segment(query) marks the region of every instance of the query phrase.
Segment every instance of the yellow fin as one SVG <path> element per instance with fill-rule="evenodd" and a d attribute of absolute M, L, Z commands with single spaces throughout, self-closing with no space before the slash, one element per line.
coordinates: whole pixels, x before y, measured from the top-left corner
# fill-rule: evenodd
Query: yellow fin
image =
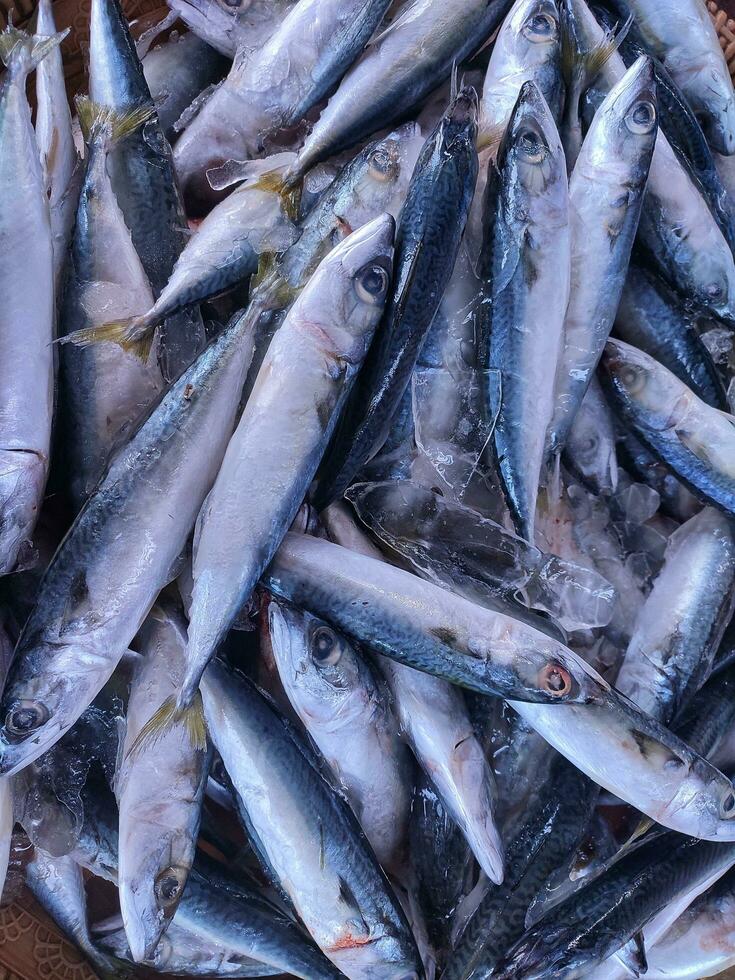
<path fill-rule="evenodd" d="M 133 758 L 146 748 L 155 745 L 158 740 L 175 727 L 182 728 L 194 750 L 206 750 L 207 734 L 201 696 L 198 690 L 189 706 L 178 707 L 175 697 L 167 698 L 142 728 L 128 753 Z"/>
<path fill-rule="evenodd" d="M 97 140 L 107 140 L 107 145 L 111 146 L 129 136 L 155 115 L 154 105 L 142 105 L 124 113 L 119 113 L 107 106 L 94 102 L 87 96 L 78 96 L 75 101 L 80 124 L 85 142 L 93 142 Z"/>
<path fill-rule="evenodd" d="M 122 320 L 109 322 L 96 327 L 80 329 L 58 339 L 59 343 L 64 344 L 69 343 L 82 348 L 102 342 L 110 342 L 118 344 L 122 349 L 140 358 L 143 362 L 147 362 L 152 346 L 155 333 L 155 327 L 140 327 L 139 318 L 129 318 Z"/>

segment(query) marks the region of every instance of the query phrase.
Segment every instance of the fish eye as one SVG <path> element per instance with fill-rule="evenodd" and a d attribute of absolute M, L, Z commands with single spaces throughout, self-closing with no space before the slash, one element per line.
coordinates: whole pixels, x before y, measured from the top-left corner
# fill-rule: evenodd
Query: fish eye
<path fill-rule="evenodd" d="M 523 33 L 531 42 L 541 42 L 555 37 L 557 32 L 558 24 L 556 19 L 550 13 L 537 13 L 527 21 L 523 28 Z"/>
<path fill-rule="evenodd" d="M 229 8 L 234 9 L 238 8 L 243 5 L 243 0 L 219 0 L 224 6 Z"/>
<path fill-rule="evenodd" d="M 728 819 L 735 816 L 735 794 L 731 788 L 724 795 L 720 804 L 720 812 L 722 817 Z"/>
<path fill-rule="evenodd" d="M 619 374 L 619 379 L 621 384 L 630 394 L 635 395 L 639 393 L 644 389 L 647 379 L 645 371 L 637 367 L 630 365 L 623 367 Z"/>
<path fill-rule="evenodd" d="M 178 867 L 172 866 L 160 873 L 156 879 L 154 888 L 156 897 L 162 908 L 166 909 L 174 905 L 180 898 L 183 888 L 185 877 L 185 873 L 184 869 Z"/>
<path fill-rule="evenodd" d="M 625 121 L 627 127 L 630 132 L 636 135 L 641 135 L 650 133 L 653 129 L 656 123 L 657 114 L 655 106 L 649 101 L 641 101 L 636 104 L 627 115 Z"/>
<path fill-rule="evenodd" d="M 594 452 L 598 444 L 598 437 L 593 433 L 583 439 L 580 445 L 580 450 L 585 454 Z"/>
<path fill-rule="evenodd" d="M 521 155 L 528 163 L 537 164 L 542 163 L 546 156 L 546 147 L 538 134 L 531 130 L 525 130 L 519 136 L 517 143 L 518 150 Z"/>
<path fill-rule="evenodd" d="M 712 282 L 706 288 L 706 293 L 711 299 L 718 300 L 724 295 L 724 287 L 720 283 Z"/>
<path fill-rule="evenodd" d="M 320 626 L 312 633 L 310 644 L 310 652 L 313 660 L 319 665 L 335 666 L 342 657 L 342 646 L 335 632 L 326 626 Z"/>
<path fill-rule="evenodd" d="M 370 173 L 373 178 L 382 182 L 386 182 L 396 178 L 399 172 L 398 163 L 395 157 L 386 148 L 380 147 L 374 150 L 370 155 L 369 160 L 369 169 Z"/>
<path fill-rule="evenodd" d="M 29 700 L 23 700 L 16 703 L 8 712 L 5 719 L 5 728 L 9 734 L 20 738 L 29 735 L 47 722 L 50 716 L 48 709 L 40 702 Z"/>
<path fill-rule="evenodd" d="M 359 271 L 356 278 L 355 289 L 358 296 L 362 301 L 372 305 L 376 305 L 381 302 L 387 291 L 389 279 L 388 274 L 384 268 L 378 265 L 368 265 Z"/>
<path fill-rule="evenodd" d="M 572 678 L 569 672 L 560 664 L 556 662 L 550 662 L 543 667 L 539 673 L 538 678 L 538 686 L 544 691 L 553 697 L 561 697 L 571 693 L 572 687 Z"/>

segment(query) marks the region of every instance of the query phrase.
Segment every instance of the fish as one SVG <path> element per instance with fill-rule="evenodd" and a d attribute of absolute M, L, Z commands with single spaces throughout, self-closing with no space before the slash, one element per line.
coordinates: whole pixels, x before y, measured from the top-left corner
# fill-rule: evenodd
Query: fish
<path fill-rule="evenodd" d="M 699 119 L 710 143 L 715 151 L 727 155 L 735 154 L 735 94 L 729 72 L 716 31 L 708 13 L 696 0 L 685 0 L 674 8 L 660 0 L 628 0 L 638 28 L 653 54 L 660 60 L 679 86 Z"/>
<path fill-rule="evenodd" d="M 290 898 L 299 917 L 324 953 L 351 980 L 380 977 L 386 980 L 418 980 L 422 972 L 419 956 L 406 919 L 350 809 L 323 778 L 316 761 L 271 705 L 250 683 L 213 661 L 201 680 L 204 709 L 211 737 L 232 780 L 240 813 L 262 859 Z M 278 799 L 276 813 L 269 802 Z"/>
<path fill-rule="evenodd" d="M 298 237 L 298 231 L 283 207 L 279 194 L 246 186 L 237 189 L 220 203 L 205 217 L 176 260 L 168 282 L 154 301 L 152 296 L 144 303 L 140 313 L 131 317 L 104 321 L 100 325 L 77 329 L 67 340 L 76 346 L 87 347 L 100 341 L 114 343 L 143 359 L 150 350 L 156 329 L 169 318 L 244 282 L 257 271 L 261 254 L 285 251 Z M 124 307 L 109 302 L 104 309 L 124 313 Z"/>
<path fill-rule="evenodd" d="M 153 955 L 153 966 L 168 966 L 168 961 L 181 947 L 199 957 L 203 949 L 209 963 L 222 964 L 254 960 L 263 965 L 263 975 L 269 975 L 269 967 L 308 980 L 338 980 L 342 976 L 305 935 L 292 919 L 263 895 L 238 878 L 234 879 L 215 862 L 205 860 L 200 853 L 190 874 L 169 929 L 173 929 L 170 951 L 165 934 Z M 98 877 L 113 883 L 117 882 L 119 847 L 117 817 L 114 795 L 100 793 L 98 788 L 88 785 L 85 789 L 85 819 L 75 860 Z M 127 942 L 120 917 L 116 917 L 113 926 L 123 934 L 109 940 L 112 952 L 126 958 Z M 96 941 L 104 948 L 106 930 L 102 930 Z"/>
<path fill-rule="evenodd" d="M 645 353 L 619 340 L 608 341 L 602 360 L 604 384 L 617 410 L 639 439 L 656 457 L 664 462 L 672 474 L 699 497 L 731 514 L 735 513 L 735 420 L 731 414 L 710 407 L 664 366 Z"/>
<path fill-rule="evenodd" d="M 387 296 L 392 266 L 394 222 L 390 215 L 382 215 L 355 232 L 325 257 L 271 342 L 248 401 L 230 441 L 213 487 L 197 516 L 193 554 L 193 584 L 189 614 L 187 668 L 175 703 L 165 703 L 150 730 L 176 714 L 196 707 L 195 698 L 201 676 L 296 515 L 316 471 L 353 378 L 364 357 Z M 260 460 L 264 425 L 272 426 L 270 466 L 265 470 Z M 251 473 L 253 492 L 246 495 L 249 503 L 243 511 L 244 478 Z"/>
<path fill-rule="evenodd" d="M 411 825 L 411 858 L 417 878 L 416 896 L 424 915 L 428 934 L 440 968 L 451 947 L 451 935 L 454 915 L 472 887 L 473 872 L 475 866 L 470 848 L 463 834 L 444 806 L 429 777 L 420 771 L 414 796 Z"/>
<path fill-rule="evenodd" d="M 399 569 L 324 540 L 288 533 L 262 581 L 271 592 L 320 616 L 353 638 L 368 637 L 371 650 L 481 693 L 526 699 L 557 708 L 562 702 L 587 702 L 608 687 L 562 643 L 506 615 L 489 610 Z"/>
<path fill-rule="evenodd" d="M 228 76 L 206 102 L 181 135 L 174 149 L 174 160 L 179 182 L 186 200 L 211 198 L 212 191 L 206 180 L 206 170 L 231 160 L 240 161 L 261 154 L 265 136 L 294 125 L 331 90 L 366 44 L 386 12 L 390 0 L 371 0 L 367 2 L 327 0 L 302 0 L 292 7 L 267 40 L 252 51 L 240 49 Z"/>
<path fill-rule="evenodd" d="M 201 938 L 172 923 L 151 955 L 145 961 L 145 966 L 160 973 L 223 978 L 234 978 L 275 976 L 281 972 L 280 967 L 269 965 L 231 950 L 224 950 L 216 943 L 205 938 Z M 116 929 L 117 922 L 102 923 L 105 931 L 95 937 L 98 945 L 115 955 L 118 959 L 133 963 L 124 929 Z M 98 923 L 96 929 L 101 929 Z"/>
<path fill-rule="evenodd" d="M 477 174 L 476 127 L 476 93 L 465 88 L 458 93 L 426 141 L 414 168 L 396 228 L 393 286 L 380 328 L 348 401 L 323 466 L 313 503 L 319 510 L 339 498 L 360 467 L 372 457 L 386 439 L 391 422 L 410 379 L 411 373 L 452 271 L 467 218 Z"/>
<path fill-rule="evenodd" d="M 568 631 L 609 624 L 615 603 L 614 591 L 608 581 L 591 569 L 540 550 L 469 507 L 456 504 L 432 490 L 427 490 L 408 479 L 368 484 L 353 484 L 347 495 L 361 521 L 393 552 L 397 552 L 421 577 L 499 612 L 504 612 L 561 640 L 565 634 L 554 627 L 555 622 Z M 537 613 L 548 613 L 552 620 L 544 619 Z"/>
<path fill-rule="evenodd" d="M 36 848 L 33 853 L 33 859 L 26 868 L 26 882 L 35 899 L 59 926 L 64 934 L 70 938 L 103 975 L 119 976 L 121 963 L 98 949 L 91 936 L 87 914 L 87 905 L 81 868 L 71 856 L 53 857 Z"/>
<path fill-rule="evenodd" d="M 182 118 L 190 107 L 195 107 L 226 76 L 231 62 L 194 33 L 185 33 L 165 39 L 162 44 L 150 48 L 142 58 L 143 72 L 165 136 L 170 144 L 174 144 L 183 125 Z"/>
<path fill-rule="evenodd" d="M 107 317 L 110 307 L 139 312 L 154 302 L 151 289 L 111 185 L 107 167 L 108 154 L 116 143 L 129 137 L 137 127 L 144 124 L 148 109 L 137 110 L 121 115 L 81 98 L 78 104 L 79 117 L 87 142 L 87 158 L 67 267 L 65 289 L 59 325 L 62 340 L 79 330 L 92 329 Z M 78 511 L 98 484 L 112 450 L 131 433 L 163 391 L 164 381 L 154 355 L 142 360 L 106 342 L 84 352 L 71 344 L 62 344 L 59 361 L 60 422 L 67 490 L 73 508 Z"/>
<path fill-rule="evenodd" d="M 48 199 L 25 91 L 26 78 L 61 41 L 63 33 L 49 37 L 31 36 L 10 26 L 0 34 L 0 57 L 7 68 L 0 89 L 0 174 L 6 190 L 0 210 L 0 235 L 4 241 L 0 270 L 8 288 L 0 317 L 0 361 L 6 374 L 1 387 L 0 408 L 0 575 L 13 571 L 25 550 L 27 554 L 44 495 L 49 466 L 53 404 L 54 372 L 52 340 L 54 335 L 55 307 L 53 243 Z"/>
<path fill-rule="evenodd" d="M 240 395 L 253 349 L 252 330 L 239 318 L 221 333 L 166 393 L 129 442 L 115 456 L 95 493 L 88 499 L 47 570 L 33 610 L 20 637 L 0 704 L 0 774 L 7 775 L 23 768 L 51 747 L 73 724 L 110 677 L 165 584 L 177 576 L 177 563 L 200 507 L 215 478 L 233 428 Z"/>
<path fill-rule="evenodd" d="M 719 975 L 735 963 L 735 897 L 732 889 L 735 885 L 735 875 L 730 871 L 692 903 L 689 907 L 647 952 L 648 969 L 646 975 L 654 980 L 690 980 Z"/>
<path fill-rule="evenodd" d="M 175 176 L 171 150 L 154 111 L 143 126 L 111 154 L 110 165 L 112 185 L 153 292 L 156 297 L 167 283 L 175 263 L 187 240 L 186 220 Z M 94 0 L 91 7 L 89 54 L 89 95 L 93 101 L 121 113 L 143 106 L 153 106 L 149 88 L 119 0 Z M 190 310 L 171 318 L 161 329 L 158 358 L 162 373 L 167 383 L 173 382 L 204 348 L 206 339 L 202 320 L 198 310 Z"/>
<path fill-rule="evenodd" d="M 710 147 L 700 122 L 685 96 L 668 71 L 658 59 L 654 59 L 654 64 L 660 125 L 681 163 L 689 173 L 708 205 L 730 247 L 735 247 L 735 230 L 732 207 L 727 198 L 726 183 L 718 172 L 716 159 L 718 155 Z M 651 53 L 624 0 L 602 0 L 592 6 L 594 14 L 610 30 L 615 30 L 616 22 L 625 22 L 626 30 L 618 49 L 628 67 L 641 55 Z"/>
<path fill-rule="evenodd" d="M 294 0 L 227 0 L 168 0 L 168 7 L 178 15 L 193 33 L 225 56 L 232 59 L 241 48 L 250 49 L 257 48 L 268 39 L 293 6 Z"/>
<path fill-rule="evenodd" d="M 497 147 L 505 131 L 523 85 L 526 81 L 533 81 L 544 99 L 555 122 L 559 123 L 564 101 L 564 87 L 561 72 L 561 36 L 560 13 L 556 0 L 516 0 L 500 28 L 494 43 L 485 75 L 479 107 L 478 130 L 478 143 L 480 147 Z"/>
<path fill-rule="evenodd" d="M 641 213 L 658 127 L 655 85 L 651 59 L 640 58 L 607 95 L 586 136 L 570 178 L 569 191 L 571 222 L 571 283 L 569 303 L 564 322 L 564 350 L 557 369 L 554 412 L 548 427 L 547 449 L 550 454 L 561 452 L 566 443 L 571 425 L 579 408 L 614 322 Z"/>
<path fill-rule="evenodd" d="M 498 794 L 493 772 L 475 735 L 470 717 L 460 692 L 444 679 L 415 669 L 395 660 L 379 656 L 377 663 L 389 686 L 393 708 L 401 729 L 431 786 L 425 791 L 435 793 L 452 822 L 463 836 L 484 873 L 493 881 L 501 882 L 504 872 L 503 846 L 495 814 L 498 806 Z M 325 525 L 332 540 L 367 557 L 382 560 L 382 555 L 336 503 L 324 512 Z M 417 796 L 415 807 L 423 806 Z"/>
<path fill-rule="evenodd" d="M 400 881 L 406 871 L 405 866 L 412 784 L 411 760 L 388 702 L 387 694 L 369 663 L 352 644 L 320 619 L 272 600 L 268 606 L 269 630 L 273 652 L 280 677 L 289 700 L 344 792 L 383 869 L 392 874 Z"/>
<path fill-rule="evenodd" d="M 735 261 L 720 228 L 686 167 L 682 165 L 664 133 L 659 128 L 650 167 L 638 232 L 638 238 L 648 260 L 662 278 L 668 282 L 689 306 L 727 320 L 731 319 L 735 294 Z M 606 33 L 597 22 L 583 0 L 571 0 L 576 23 L 586 49 L 594 49 L 605 43 Z M 621 79 L 626 71 L 623 59 L 616 51 L 603 62 L 596 83 L 607 91 Z"/>
<path fill-rule="evenodd" d="M 696 328 L 696 318 L 684 309 L 666 285 L 641 267 L 632 264 L 629 270 L 612 333 L 615 337 L 649 354 L 671 371 L 711 407 L 727 411 L 728 407 L 727 397 L 721 378 L 709 352 L 702 341 Z"/>
<path fill-rule="evenodd" d="M 564 865 L 579 844 L 598 795 L 597 786 L 558 756 L 551 764 L 548 775 L 537 799 L 530 803 L 519 830 L 508 847 L 508 876 L 501 886 L 488 891 L 455 943 L 448 966 L 443 975 L 447 980 L 481 979 L 491 976 L 495 966 L 510 946 L 525 932 L 526 911 L 551 872 Z"/>
<path fill-rule="evenodd" d="M 119 858 L 118 881 L 122 917 L 132 960 L 140 963 L 151 957 L 171 921 L 184 891 L 194 856 L 211 756 L 210 746 L 192 746 L 182 726 L 172 728 L 138 754 L 133 750 L 138 736 L 164 693 L 175 690 L 185 667 L 186 623 L 177 607 L 167 597 L 159 598 L 140 631 L 137 641 L 142 657 L 133 675 L 125 720 L 125 735 L 114 783 L 119 807 Z"/>
<path fill-rule="evenodd" d="M 707 881 L 726 872 L 735 859 L 732 847 L 668 834 L 664 839 L 656 837 L 642 843 L 619 859 L 608 871 L 593 880 L 528 931 L 507 953 L 493 974 L 504 980 L 521 975 L 532 980 L 555 976 L 578 977 L 602 963 L 606 957 L 628 941 L 666 905 L 697 882 Z"/>
<path fill-rule="evenodd" d="M 345 237 L 382 213 L 387 212 L 398 220 L 416 164 L 424 144 L 421 128 L 412 121 L 400 126 L 384 137 L 371 141 L 345 164 L 319 195 L 312 207 L 299 220 L 299 239 L 277 260 L 278 275 L 294 290 L 302 286 L 325 255 Z"/>
<path fill-rule="evenodd" d="M 727 761 L 723 762 L 718 751 L 722 745 L 727 753 L 728 738 L 735 723 L 735 710 L 731 696 L 735 679 L 735 673 L 731 664 L 720 669 L 716 666 L 707 680 L 675 717 L 672 723 L 672 730 L 702 756 L 709 759 L 719 768 L 730 769 Z"/>
<path fill-rule="evenodd" d="M 414 0 L 404 6 L 386 29 L 373 38 L 363 54 L 347 72 L 319 117 L 285 176 L 286 184 L 297 184 L 306 172 L 318 163 L 405 116 L 459 64 L 486 41 L 508 13 L 512 0 L 454 0 L 438 6 L 430 0 Z"/>
<path fill-rule="evenodd" d="M 61 294 L 64 270 L 74 219 L 81 175 L 80 162 L 73 138 L 71 112 L 66 92 L 62 54 L 60 48 L 56 45 L 38 65 L 35 80 L 37 110 L 35 130 L 41 161 L 42 174 L 49 204 L 54 264 L 54 277 L 57 305 Z M 57 33 L 51 0 L 40 0 L 37 9 L 36 34 L 51 37 Z"/>
<path fill-rule="evenodd" d="M 564 461 L 572 473 L 597 495 L 613 494 L 617 487 L 619 476 L 618 460 L 613 416 L 597 378 L 593 375 L 570 429 L 564 453 Z"/>
<path fill-rule="evenodd" d="M 556 705 L 552 712 L 547 705 L 516 701 L 509 702 L 515 711 L 559 752 L 598 784 L 665 827 L 706 840 L 735 840 L 735 795 L 730 780 L 659 723 L 642 712 L 623 695 L 610 688 L 605 695 L 585 704 Z"/>
<path fill-rule="evenodd" d="M 564 321 L 570 294 L 572 216 L 564 153 L 551 110 L 533 80 L 522 85 L 499 152 L 496 171 L 488 179 L 484 208 L 486 233 L 481 261 L 487 298 L 487 315 L 479 327 L 483 345 L 487 345 L 487 367 L 500 373 L 501 396 L 497 413 L 497 393 L 493 386 L 485 393 L 487 417 L 497 414 L 492 443 L 505 498 L 517 535 L 533 544 L 537 493 L 546 454 L 546 431 L 551 423 L 555 406 L 554 379 L 571 326 Z"/>
<path fill-rule="evenodd" d="M 616 688 L 648 714 L 665 724 L 669 724 L 701 685 L 711 670 L 713 660 L 726 626 L 735 611 L 735 536 L 729 521 L 719 510 L 708 506 L 678 528 L 669 537 L 663 566 L 638 616 L 632 637 L 616 679 Z"/>

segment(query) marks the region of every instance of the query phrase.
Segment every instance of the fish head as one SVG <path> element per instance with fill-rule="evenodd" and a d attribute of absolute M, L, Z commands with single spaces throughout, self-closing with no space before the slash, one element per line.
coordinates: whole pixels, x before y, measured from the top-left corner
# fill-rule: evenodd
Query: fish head
<path fill-rule="evenodd" d="M 579 473 L 584 482 L 592 486 L 596 493 L 611 493 L 616 488 L 618 472 L 615 439 L 611 423 L 606 416 L 607 410 L 606 405 L 597 403 L 598 397 L 601 401 L 604 396 L 590 387 L 572 425 L 566 447 L 567 454 L 571 467 Z M 595 404 L 591 403 L 590 391 L 594 392 Z"/>
<path fill-rule="evenodd" d="M 41 640 L 37 649 L 17 659 L 16 668 L 12 668 L 0 704 L 0 775 L 9 775 L 25 767 L 54 745 L 76 721 L 109 679 L 115 666 L 106 655 L 95 653 L 73 643 L 47 644 L 53 648 L 48 652 L 40 648 L 48 641 Z M 43 671 L 35 672 L 35 663 L 44 664 Z"/>
<path fill-rule="evenodd" d="M 732 326 L 735 322 L 735 264 L 732 253 L 720 231 L 715 228 L 718 238 L 712 242 L 712 247 L 694 251 L 690 250 L 689 258 L 692 272 L 692 279 L 697 285 L 694 302 L 706 310 L 715 312 L 719 318 Z"/>
<path fill-rule="evenodd" d="M 360 152 L 345 170 L 344 188 L 336 201 L 335 210 L 344 228 L 349 229 L 357 228 L 377 214 L 387 212 L 397 218 L 407 191 L 409 182 L 424 141 L 418 124 L 409 121 L 385 137 L 372 143 Z"/>
<path fill-rule="evenodd" d="M 686 753 L 690 758 L 680 758 L 669 764 L 678 763 L 681 773 L 678 790 L 659 815 L 659 821 L 681 833 L 698 838 L 710 840 L 735 841 L 735 788 L 730 779 L 703 758 L 693 753 Z"/>
<path fill-rule="evenodd" d="M 627 179 L 633 186 L 642 187 L 645 183 L 658 130 L 658 115 L 655 77 L 652 59 L 641 55 L 610 91 L 595 114 L 591 126 L 590 133 L 594 128 L 593 142 L 604 142 L 607 165 L 610 166 L 610 151 L 614 153 L 632 176 Z"/>
<path fill-rule="evenodd" d="M 426 141 L 420 156 L 424 158 L 432 156 L 439 161 L 453 156 L 456 161 L 471 159 L 476 167 L 476 147 L 478 124 L 478 97 L 474 87 L 466 86 L 461 89 L 450 103 L 447 109 Z"/>
<path fill-rule="evenodd" d="M 162 935 L 175 913 L 184 890 L 192 857 L 192 840 L 188 834 L 172 831 L 160 834 L 161 826 L 150 827 L 147 821 L 137 821 L 128 841 L 123 838 L 120 843 L 119 894 L 121 910 L 129 947 L 133 960 L 141 963 L 153 956 Z"/>
<path fill-rule="evenodd" d="M 522 72 L 525 78 L 532 77 L 537 80 L 558 115 L 561 109 L 562 89 L 560 68 L 561 64 L 561 36 L 559 4 L 555 0 L 517 0 L 502 26 L 493 51 L 493 58 L 497 49 L 499 59 L 508 72 Z M 492 59 L 487 73 L 490 79 L 493 68 Z"/>
<path fill-rule="evenodd" d="M 324 258 L 291 309 L 289 317 L 308 326 L 314 332 L 320 332 L 327 355 L 344 364 L 359 364 L 366 353 L 388 297 L 392 268 L 395 221 L 390 214 L 382 214 L 349 235 Z"/>
<path fill-rule="evenodd" d="M 529 195 L 546 194 L 552 185 L 558 185 L 562 190 L 566 204 L 566 166 L 562 145 L 553 115 L 541 91 L 533 81 L 527 81 L 522 86 L 499 152 L 498 165 L 501 171 L 512 171 L 522 187 Z"/>
<path fill-rule="evenodd" d="M 299 713 L 317 724 L 338 727 L 348 722 L 361 708 L 369 706 L 370 695 L 374 688 L 368 669 L 347 639 L 325 622 L 310 614 L 273 600 L 269 604 L 269 625 L 272 647 L 282 681 L 290 699 Z"/>
<path fill-rule="evenodd" d="M 601 361 L 603 377 L 626 413 L 640 420 L 646 427 L 660 431 L 665 431 L 677 425 L 685 416 L 692 394 L 675 376 L 649 355 L 622 341 L 612 339 L 607 342 Z"/>
<path fill-rule="evenodd" d="M 706 68 L 702 70 L 707 72 L 707 104 L 694 107 L 701 126 L 712 149 L 723 155 L 732 155 L 735 151 L 735 98 L 732 85 L 728 81 L 725 74 Z"/>

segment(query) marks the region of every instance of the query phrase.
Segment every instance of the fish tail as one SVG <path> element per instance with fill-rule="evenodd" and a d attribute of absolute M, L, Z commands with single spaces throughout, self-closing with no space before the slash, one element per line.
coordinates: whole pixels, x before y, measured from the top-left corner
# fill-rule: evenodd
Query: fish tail
<path fill-rule="evenodd" d="M 122 349 L 139 357 L 143 362 L 147 362 L 151 352 L 155 331 L 155 326 L 149 324 L 144 315 L 110 322 L 97 326 L 74 331 L 58 339 L 61 344 L 70 343 L 75 346 L 83 348 L 102 342 L 110 342 L 118 344 Z"/>
<path fill-rule="evenodd" d="M 205 750 L 207 742 L 207 733 L 203 710 L 201 695 L 197 689 L 189 704 L 180 705 L 175 697 L 167 698 L 142 728 L 130 749 L 129 754 L 133 758 L 146 748 L 156 744 L 158 740 L 175 727 L 182 728 L 194 750 Z"/>
<path fill-rule="evenodd" d="M 265 191 L 277 194 L 281 199 L 283 208 L 286 214 L 293 219 L 297 218 L 300 201 L 300 186 L 288 181 L 288 174 L 297 156 L 292 152 L 281 152 L 261 160 L 229 161 L 220 166 L 206 171 L 207 180 L 214 191 L 220 191 L 239 183 L 244 183 L 248 189 Z"/>
<path fill-rule="evenodd" d="M 60 44 L 69 32 L 68 29 L 50 36 L 38 35 L 32 35 L 9 24 L 0 35 L 0 58 L 7 68 L 11 75 L 24 77 L 34 70 L 47 55 Z"/>
<path fill-rule="evenodd" d="M 80 124 L 85 142 L 89 144 L 102 144 L 107 151 L 137 130 L 156 113 L 153 105 L 142 105 L 125 112 L 119 112 L 108 106 L 97 103 L 87 96 L 79 96 L 75 100 Z"/>
<path fill-rule="evenodd" d="M 606 32 L 601 42 L 589 49 L 584 48 L 577 28 L 575 16 L 570 2 L 565 2 L 562 8 L 561 27 L 561 48 L 562 74 L 568 84 L 581 91 L 584 87 L 592 84 L 607 62 L 617 50 L 625 38 L 632 24 L 632 16 L 616 31 Z"/>

